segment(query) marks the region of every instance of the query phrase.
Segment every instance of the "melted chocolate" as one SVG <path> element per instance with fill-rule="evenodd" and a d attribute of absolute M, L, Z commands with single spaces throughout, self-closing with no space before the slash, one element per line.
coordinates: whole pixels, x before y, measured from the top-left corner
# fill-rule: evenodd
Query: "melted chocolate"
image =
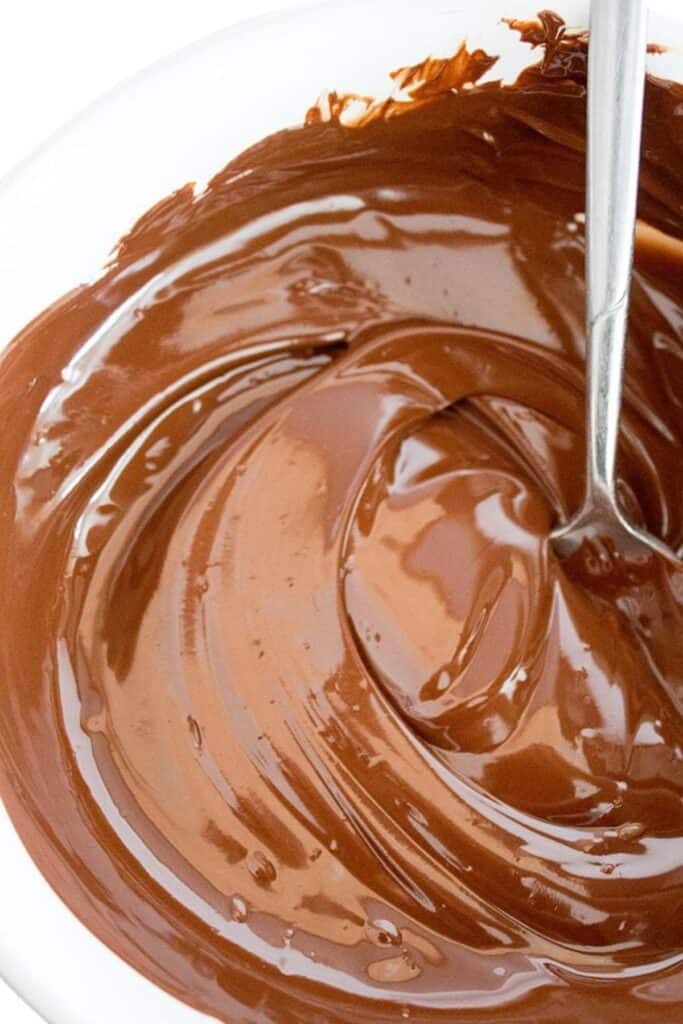
<path fill-rule="evenodd" d="M 199 197 L 184 188 L 146 214 L 122 243 L 103 278 L 66 296 L 21 332 L 0 363 L 2 519 L 0 582 L 0 777 L 9 812 L 38 865 L 67 903 L 98 936 L 155 982 L 224 1022 L 445 1022 L 680 1021 L 683 1004 L 683 577 L 658 563 L 605 567 L 582 555 L 563 567 L 550 550 L 547 533 L 580 501 L 583 461 L 585 41 L 546 13 L 542 24 L 514 26 L 545 55 L 511 87 L 476 83 L 493 59 L 467 51 L 395 73 L 396 94 L 387 102 L 329 94 L 309 113 L 306 126 L 271 136 L 229 164 Z M 678 548 L 683 542 L 683 208 L 683 88 L 649 78 L 620 471 L 621 497 L 630 514 Z"/>

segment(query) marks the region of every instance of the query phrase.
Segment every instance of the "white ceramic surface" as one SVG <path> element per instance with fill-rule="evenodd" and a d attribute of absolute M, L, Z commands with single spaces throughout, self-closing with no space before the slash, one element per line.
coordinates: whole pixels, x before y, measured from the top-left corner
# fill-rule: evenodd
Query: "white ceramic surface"
<path fill-rule="evenodd" d="M 0 345 L 5 345 L 22 325 L 54 299 L 79 282 L 96 277 L 113 245 L 134 219 L 158 199 L 189 180 L 201 183 L 244 147 L 270 131 L 300 122 L 303 113 L 322 89 L 337 87 L 378 94 L 386 91 L 388 70 L 432 54 L 449 55 L 463 38 L 503 57 L 493 74 L 508 77 L 530 57 L 499 19 L 504 15 L 532 17 L 542 5 L 536 0 L 420 0 L 419 4 L 394 0 L 354 0 L 263 18 L 220 33 L 156 65 L 87 110 L 0 184 Z M 51 1024 L 147 1024 L 206 1024 L 210 1019 L 186 1007 L 142 978 L 101 944 L 68 911 L 32 864 L 0 803 L 0 974 Z M 683 11 L 679 0 L 652 2 L 650 38 L 673 45 L 671 52 L 651 59 L 651 68 L 663 76 L 683 79 Z M 588 4 L 582 0 L 558 0 L 553 4 L 573 26 L 586 25 Z M 263 78 L 254 80 L 253 69 L 258 64 Z"/>

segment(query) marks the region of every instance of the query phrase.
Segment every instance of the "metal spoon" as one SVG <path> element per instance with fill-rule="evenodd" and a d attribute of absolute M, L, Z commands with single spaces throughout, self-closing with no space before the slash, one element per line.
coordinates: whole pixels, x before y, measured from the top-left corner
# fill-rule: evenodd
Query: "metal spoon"
<path fill-rule="evenodd" d="M 633 254 L 645 72 L 647 11 L 645 0 L 592 0 L 588 62 L 587 196 L 586 221 L 587 249 L 586 483 L 582 506 L 565 525 L 556 528 L 550 536 L 556 553 L 563 557 L 572 554 L 586 539 L 604 550 L 606 538 L 618 553 L 639 559 L 650 556 L 653 551 L 672 559 L 674 554 L 663 542 L 629 523 L 619 508 L 615 488 L 615 467 L 622 389 L 625 340 Z"/>

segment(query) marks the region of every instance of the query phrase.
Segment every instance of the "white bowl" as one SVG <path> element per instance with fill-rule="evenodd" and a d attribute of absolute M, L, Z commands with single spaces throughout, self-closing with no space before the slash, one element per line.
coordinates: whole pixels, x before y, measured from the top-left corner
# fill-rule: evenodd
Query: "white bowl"
<path fill-rule="evenodd" d="M 221 32 L 156 65 L 102 99 L 62 130 L 0 185 L 0 344 L 6 344 L 36 313 L 73 286 L 96 277 L 120 235 L 153 203 L 188 181 L 203 182 L 241 150 L 273 130 L 298 123 L 319 92 L 328 87 L 377 94 L 387 90 L 389 69 L 415 62 L 430 53 L 448 56 L 464 38 L 502 57 L 493 74 L 508 78 L 534 57 L 500 21 L 501 16 L 532 17 L 542 5 L 538 0 L 422 0 L 418 3 L 351 1 L 258 19 Z M 0 908 L 0 975 L 52 1024 L 121 1024 L 122 1020 L 188 1024 L 206 1024 L 209 1018 L 185 1006 L 137 974 L 88 932 L 55 895 L 30 859 L 0 803 Z M 669 53 L 651 58 L 650 68 L 662 76 L 683 80 L 683 11 L 678 0 L 652 0 L 649 38 L 671 45 Z M 560 0 L 553 4 L 572 26 L 586 26 L 588 2 Z"/>

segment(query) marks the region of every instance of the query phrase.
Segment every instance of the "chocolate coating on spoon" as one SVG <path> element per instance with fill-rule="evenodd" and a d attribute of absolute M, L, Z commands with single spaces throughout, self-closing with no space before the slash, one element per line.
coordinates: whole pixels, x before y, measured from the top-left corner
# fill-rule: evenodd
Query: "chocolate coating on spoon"
<path fill-rule="evenodd" d="M 476 83 L 494 61 L 479 51 L 397 72 L 395 99 L 378 102 L 330 94 L 309 111 L 306 126 L 271 136 L 231 162 L 197 198 L 189 186 L 156 205 L 122 241 L 106 274 L 56 303 L 19 334 L 0 362 L 2 529 L 0 585 L 0 787 L 18 831 L 47 879 L 89 928 L 150 979 L 226 1024 L 388 1022 L 675 1022 L 683 1011 L 683 575 L 656 561 L 605 568 L 583 556 L 564 566 L 552 555 L 548 532 L 580 500 L 583 466 L 584 246 L 582 233 L 586 41 L 546 13 L 539 25 L 515 25 L 545 56 L 512 86 Z M 651 77 L 647 84 L 640 205 L 620 466 L 621 494 L 630 514 L 677 549 L 683 542 L 683 88 Z"/>

